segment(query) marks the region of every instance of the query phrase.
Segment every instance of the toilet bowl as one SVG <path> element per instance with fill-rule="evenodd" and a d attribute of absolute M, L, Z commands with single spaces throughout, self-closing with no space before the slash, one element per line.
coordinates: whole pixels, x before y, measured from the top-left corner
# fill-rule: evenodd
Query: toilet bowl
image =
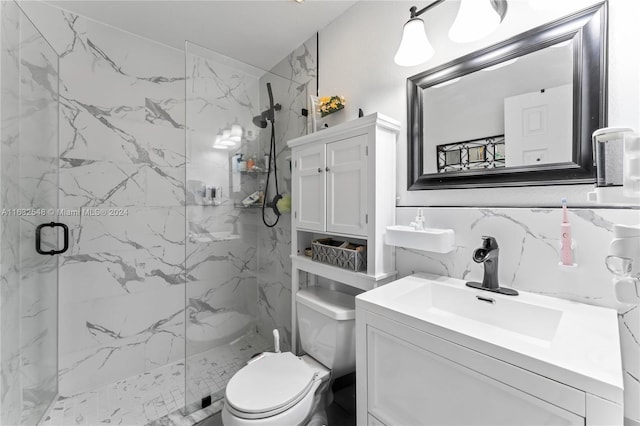
<path fill-rule="evenodd" d="M 313 411 L 314 405 L 318 403 L 318 390 L 327 384 L 331 372 L 308 356 L 298 357 L 290 352 L 282 353 L 264 353 L 257 360 L 253 360 L 236 374 L 228 384 L 225 394 L 225 402 L 221 417 L 225 426 L 274 426 L 301 425 L 306 423 Z"/>
<path fill-rule="evenodd" d="M 233 376 L 226 387 L 222 419 L 224 426 L 290 426 L 326 424 L 325 404 L 331 380 L 355 370 L 355 296 L 318 287 L 298 291 L 296 298 L 301 347 L 308 354 L 299 357 L 290 352 L 276 353 L 264 353 L 253 359 Z"/>

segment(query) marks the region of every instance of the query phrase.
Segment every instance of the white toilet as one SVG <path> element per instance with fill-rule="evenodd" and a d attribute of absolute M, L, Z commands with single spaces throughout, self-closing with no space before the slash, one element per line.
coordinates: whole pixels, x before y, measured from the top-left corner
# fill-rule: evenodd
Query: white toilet
<path fill-rule="evenodd" d="M 355 371 L 355 297 L 351 295 L 318 287 L 312 287 L 296 293 L 297 314 L 301 347 L 308 354 L 299 357 L 290 352 L 276 353 L 264 353 L 253 359 L 232 377 L 226 388 L 222 419 L 224 426 L 271 426 L 326 425 L 325 402 L 330 380 Z"/>

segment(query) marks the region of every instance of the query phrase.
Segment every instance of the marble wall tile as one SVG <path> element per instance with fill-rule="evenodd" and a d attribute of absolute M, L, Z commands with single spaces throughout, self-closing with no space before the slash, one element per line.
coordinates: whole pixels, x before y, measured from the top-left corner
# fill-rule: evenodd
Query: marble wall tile
<path fill-rule="evenodd" d="M 15 209 L 48 209 L 57 205 L 57 191 L 54 177 L 57 164 L 57 132 L 58 60 L 55 53 L 14 2 L 3 2 L 0 8 L 0 52 L 1 100 L 0 113 L 0 206 L 2 210 L 0 221 L 2 239 L 0 250 L 0 424 L 31 424 L 39 419 L 57 392 L 56 372 L 57 366 L 57 329 L 50 326 L 57 319 L 57 281 L 55 259 L 37 254 L 34 249 L 36 225 L 53 220 L 53 215 L 20 216 Z"/>
<path fill-rule="evenodd" d="M 146 186 L 144 204 L 153 207 L 168 206 L 180 206 L 185 204 L 185 167 L 161 167 L 154 165 L 145 167 L 146 180 L 145 185 Z"/>
<path fill-rule="evenodd" d="M 286 144 L 290 139 L 307 134 L 307 118 L 302 115 L 302 108 L 308 108 L 308 96 L 316 94 L 317 64 L 317 37 L 313 36 L 274 67 L 270 72 L 260 79 L 264 87 L 268 81 L 272 85 L 275 101 L 282 104 L 282 110 L 276 113 L 276 161 L 278 168 L 279 189 L 281 193 L 290 195 L 291 191 L 290 152 Z M 281 337 L 283 350 L 290 349 L 291 335 L 291 263 L 290 258 L 291 222 L 290 213 L 285 213 L 274 228 L 264 227 L 260 216 L 258 220 L 258 295 L 259 331 L 266 339 L 270 339 L 272 330 L 278 327 Z M 264 133 L 260 135 L 262 146 L 269 147 L 269 134 Z M 266 89 L 261 89 L 261 104 L 268 100 Z M 267 213 L 268 220 L 273 223 L 274 217 Z M 271 180 L 270 184 L 273 189 L 275 184 Z M 275 192 L 270 192 L 272 198 Z"/>
<path fill-rule="evenodd" d="M 117 207 L 110 209 L 113 215 L 99 216 L 64 216 L 72 234 L 70 248 L 67 254 L 85 254 L 103 252 L 107 246 L 110 252 L 118 252 L 123 250 L 144 249 L 167 246 L 184 250 L 184 207 L 180 206 L 168 207 Z M 83 211 L 79 209 L 63 209 L 64 213 L 75 214 Z"/>
<path fill-rule="evenodd" d="M 120 164 L 102 161 L 82 160 L 63 160 L 59 171 L 60 193 L 60 206 L 64 208 L 97 207 L 127 207 L 136 205 L 145 198 L 146 185 L 145 166 L 130 164 Z"/>
<path fill-rule="evenodd" d="M 187 68 L 188 72 L 186 109 L 187 115 L 187 252 L 186 267 L 187 289 L 186 366 L 188 370 L 201 369 L 197 362 L 201 354 L 218 351 L 222 344 L 231 342 L 255 330 L 257 321 L 262 315 L 259 305 L 258 273 L 258 252 L 262 243 L 260 235 L 263 228 L 260 209 L 238 207 L 245 197 L 264 186 L 266 176 L 263 172 L 247 173 L 238 171 L 231 162 L 233 154 L 242 153 L 246 159 L 255 155 L 259 166 L 263 166 L 263 153 L 268 150 L 269 129 L 261 129 L 252 124 L 252 118 L 268 107 L 266 81 L 271 82 L 276 93 L 289 87 L 285 79 L 195 46 L 187 46 Z M 231 124 L 239 124 L 243 130 L 241 144 L 228 151 L 212 151 L 211 146 L 215 135 L 223 129 L 228 129 Z M 222 204 L 218 206 L 206 205 L 201 194 L 203 185 L 222 186 Z M 275 101 L 283 104 L 283 110 L 277 113 L 280 126 L 278 137 L 283 137 L 289 128 L 288 115 L 293 103 L 290 99 L 280 97 Z M 188 381 L 187 394 L 201 395 L 200 381 Z M 222 373 L 214 388 L 222 389 L 231 375 Z M 214 360 L 211 368 L 216 371 L 227 368 L 224 360 Z M 288 168 L 283 156 L 278 159 L 281 169 Z M 282 181 L 283 188 L 288 188 L 288 184 Z"/>
<path fill-rule="evenodd" d="M 6 325 L 19 323 L 20 317 L 19 271 L 17 266 L 19 261 L 20 218 L 3 214 L 0 218 L 0 377 L 0 424 L 18 424 L 21 416 L 22 402 L 22 392 L 20 380 L 20 336 L 18 328 Z M 0 74 L 0 181 L 1 188 L 0 201 L 2 208 L 19 206 L 19 172 L 17 167 L 19 155 L 19 94 L 20 67 L 15 53 L 20 42 L 19 35 L 20 22 L 18 9 L 13 2 L 1 2 L 0 7 Z"/>
<path fill-rule="evenodd" d="M 184 356 L 184 284 L 153 291 L 153 293 L 141 292 L 97 299 L 93 299 L 88 302 L 72 303 L 60 306 L 66 313 L 60 316 L 60 394 L 69 395 L 90 389 L 156 368 L 164 362 L 172 362 Z M 119 315 L 113 315 L 116 308 Z"/>
<path fill-rule="evenodd" d="M 185 94 L 184 53 L 85 18 L 58 9 L 45 3 L 26 4 L 27 12 L 60 55 L 59 205 L 66 213 L 60 217 L 71 228 L 71 248 L 59 259 L 60 279 L 60 394 L 69 395 L 154 368 L 183 356 L 184 315 L 185 185 Z M 95 215 L 86 208 L 113 208 L 122 215 Z"/>
<path fill-rule="evenodd" d="M 639 306 L 620 304 L 616 299 L 611 274 L 607 271 L 604 261 L 613 233 L 613 224 L 637 225 L 640 221 L 639 210 L 617 209 L 570 209 L 569 220 L 572 225 L 572 237 L 576 241 L 575 260 L 579 267 L 569 270 L 559 267 L 561 209 L 517 208 L 427 208 L 423 208 L 427 227 L 455 229 L 456 237 L 455 250 L 447 254 L 440 254 L 410 249 L 396 248 L 396 264 L 400 277 L 417 272 L 427 272 L 469 280 L 481 281 L 483 274 L 482 266 L 472 261 L 472 250 L 481 246 L 481 235 L 495 236 L 500 247 L 499 277 L 501 284 L 525 291 L 616 309 L 618 313 L 623 365 L 625 416 L 631 419 L 640 418 L 640 409 L 636 401 L 640 400 L 640 343 L 638 339 L 640 335 Z M 414 220 L 416 208 L 397 208 L 397 224 L 407 224 Z"/>

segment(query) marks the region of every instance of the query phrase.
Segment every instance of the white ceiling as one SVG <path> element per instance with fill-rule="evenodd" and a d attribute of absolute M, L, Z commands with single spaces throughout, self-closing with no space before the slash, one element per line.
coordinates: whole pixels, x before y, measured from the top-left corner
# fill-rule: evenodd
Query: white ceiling
<path fill-rule="evenodd" d="M 235 0 L 231 1 L 203 0 L 199 1 L 183 0 L 162 1 L 158 0 L 52 0 L 47 2 L 56 6 L 182 50 L 185 40 L 190 41 L 225 55 L 266 70 L 270 69 L 292 51 L 358 1 L 336 0 L 307 0 L 301 3 L 290 0 Z"/>

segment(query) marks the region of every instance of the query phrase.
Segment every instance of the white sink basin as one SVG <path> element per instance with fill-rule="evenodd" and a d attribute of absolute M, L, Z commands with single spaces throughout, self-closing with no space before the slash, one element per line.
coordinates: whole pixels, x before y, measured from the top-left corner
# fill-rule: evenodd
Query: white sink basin
<path fill-rule="evenodd" d="M 455 232 L 451 229 L 426 228 L 422 230 L 416 230 L 408 226 L 396 225 L 386 227 L 385 238 L 386 245 L 392 245 L 434 252 L 447 253 L 454 249 L 455 239 Z"/>
<path fill-rule="evenodd" d="M 464 280 L 427 274 L 415 274 L 356 296 L 356 308 L 379 314 L 403 324 L 488 355 L 546 377 L 558 378 L 562 382 L 590 392 L 612 401 L 622 401 L 622 374 L 617 314 L 614 310 L 521 291 L 518 296 L 509 296 L 467 287 Z"/>
<path fill-rule="evenodd" d="M 541 340 L 539 341 L 530 340 L 532 343 L 547 344 L 551 342 L 556 333 L 562 314 L 560 310 L 526 302 L 525 299 L 512 296 L 497 298 L 494 293 L 480 291 L 464 286 L 455 286 L 435 281 L 425 281 L 425 285 L 420 285 L 396 296 L 392 302 L 408 309 L 425 311 L 429 313 L 452 321 L 465 322 L 472 327 L 474 322 L 520 335 L 519 338 L 528 338 Z"/>

